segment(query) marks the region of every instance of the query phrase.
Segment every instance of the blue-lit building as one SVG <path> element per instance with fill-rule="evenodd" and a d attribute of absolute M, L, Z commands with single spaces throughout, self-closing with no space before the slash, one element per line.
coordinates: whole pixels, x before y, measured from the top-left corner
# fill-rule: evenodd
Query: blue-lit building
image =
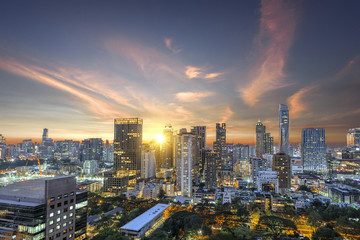
<path fill-rule="evenodd" d="M 327 170 L 326 150 L 325 135 L 325 130 L 322 128 L 303 128 L 302 131 L 302 160 L 304 171 L 323 172 Z"/>
<path fill-rule="evenodd" d="M 279 118 L 280 138 L 280 152 L 288 155 L 289 153 L 289 111 L 288 106 L 283 104 L 279 104 Z"/>

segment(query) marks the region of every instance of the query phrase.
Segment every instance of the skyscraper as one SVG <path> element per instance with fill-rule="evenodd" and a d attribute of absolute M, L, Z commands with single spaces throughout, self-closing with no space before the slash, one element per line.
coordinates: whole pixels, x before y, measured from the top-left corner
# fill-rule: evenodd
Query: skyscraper
<path fill-rule="evenodd" d="M 265 139 L 266 127 L 262 124 L 260 120 L 259 120 L 256 125 L 256 155 L 257 157 L 261 157 L 265 152 Z"/>
<path fill-rule="evenodd" d="M 205 184 L 206 188 L 213 188 L 217 187 L 217 164 L 216 166 L 217 153 L 216 155 L 213 151 L 207 150 L 209 151 L 205 151 L 205 175 Z"/>
<path fill-rule="evenodd" d="M 206 139 L 206 126 L 193 126 L 191 130 L 191 133 L 195 135 L 196 135 L 197 143 L 196 151 L 197 151 L 196 167 L 195 168 L 197 169 L 200 176 L 199 177 L 203 174 L 205 161 L 205 157 Z"/>
<path fill-rule="evenodd" d="M 220 153 L 220 149 L 221 145 L 226 143 L 226 123 L 216 123 L 216 141 L 214 142 L 213 149 L 215 153 Z"/>
<path fill-rule="evenodd" d="M 353 128 L 348 130 L 347 139 L 347 147 L 351 148 L 352 147 L 360 147 L 360 128 Z"/>
<path fill-rule="evenodd" d="M 326 149 L 325 136 L 325 130 L 322 128 L 303 128 L 302 131 L 302 146 L 301 148 L 302 152 L 301 157 L 302 155 L 302 160 L 304 171 L 308 171 L 323 172 L 327 171 Z"/>
<path fill-rule="evenodd" d="M 173 168 L 174 166 L 174 135 L 172 126 L 169 124 L 167 125 L 166 125 L 163 131 L 164 140 L 165 141 L 161 143 L 161 168 L 167 168 L 165 169 Z"/>
<path fill-rule="evenodd" d="M 103 142 L 101 138 L 89 138 L 91 139 L 86 139 L 82 141 L 81 148 L 81 161 L 92 160 L 96 160 L 98 161 L 102 160 L 103 156 L 103 148 L 104 150 Z"/>
<path fill-rule="evenodd" d="M 182 196 L 192 197 L 193 168 L 194 157 L 196 159 L 196 135 L 186 132 L 186 129 L 182 129 L 176 137 L 176 146 L 175 150 L 176 162 L 177 182 L 177 186 L 180 191 Z"/>
<path fill-rule="evenodd" d="M 272 154 L 274 153 L 274 149 L 273 136 L 272 138 L 270 133 L 266 133 L 265 136 L 265 153 Z"/>
<path fill-rule="evenodd" d="M 118 171 L 120 174 L 127 175 L 133 175 L 140 176 L 141 164 L 141 157 L 142 135 L 142 128 L 143 120 L 139 118 L 118 118 L 114 120 L 114 170 Z"/>
<path fill-rule="evenodd" d="M 272 170 L 277 172 L 278 177 L 279 181 L 279 188 L 281 193 L 284 193 L 286 190 L 291 188 L 291 163 L 290 156 L 283 153 L 279 153 L 274 155 L 273 160 Z"/>
<path fill-rule="evenodd" d="M 279 104 L 279 118 L 280 138 L 280 152 L 282 153 L 289 154 L 289 111 L 287 105 L 281 104 Z"/>
<path fill-rule="evenodd" d="M 44 142 L 48 137 L 48 130 L 49 129 L 45 128 L 43 129 L 42 142 L 43 144 Z"/>

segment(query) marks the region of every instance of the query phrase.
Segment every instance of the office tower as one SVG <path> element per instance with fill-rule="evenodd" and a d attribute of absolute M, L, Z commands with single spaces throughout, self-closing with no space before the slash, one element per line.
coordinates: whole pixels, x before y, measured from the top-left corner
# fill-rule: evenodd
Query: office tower
<path fill-rule="evenodd" d="M 290 156 L 283 153 L 278 153 L 273 156 L 273 162 L 272 169 L 273 171 L 277 171 L 279 182 L 279 188 L 281 193 L 283 193 L 287 190 L 291 188 L 291 161 Z"/>
<path fill-rule="evenodd" d="M 83 173 L 83 175 L 89 176 L 93 176 L 97 174 L 98 174 L 98 162 L 95 160 L 87 160 L 85 161 L 84 162 L 82 171 Z"/>
<path fill-rule="evenodd" d="M 261 157 L 265 152 L 265 139 L 266 127 L 262 124 L 260 120 L 259 120 L 256 125 L 256 155 L 257 157 Z"/>
<path fill-rule="evenodd" d="M 213 149 L 215 153 L 220 153 L 220 149 L 221 145 L 226 143 L 226 123 L 216 123 L 216 139 L 213 145 Z"/>
<path fill-rule="evenodd" d="M 42 141 L 42 145 L 47 138 L 48 138 L 48 130 L 49 129 L 45 128 L 43 130 Z"/>
<path fill-rule="evenodd" d="M 193 168 L 194 159 L 196 158 L 196 135 L 186 132 L 186 129 L 181 129 L 179 133 L 176 137 L 176 142 L 175 153 L 176 159 L 177 181 L 177 188 L 181 191 L 181 195 L 184 196 L 191 197 L 192 195 Z"/>
<path fill-rule="evenodd" d="M 351 148 L 352 147 L 360 147 L 360 128 L 353 128 L 348 130 L 347 139 L 347 147 Z"/>
<path fill-rule="evenodd" d="M 102 157 L 103 162 L 108 163 L 113 162 L 113 145 L 108 142 L 110 141 L 106 140 L 105 147 L 104 145 Z"/>
<path fill-rule="evenodd" d="M 289 154 L 289 111 L 287 105 L 281 104 L 279 104 L 279 118 L 280 138 L 280 152 L 282 153 Z"/>
<path fill-rule="evenodd" d="M 95 160 L 99 161 L 102 160 L 103 156 L 103 148 L 104 150 L 103 142 L 101 138 L 89 138 L 91 139 L 86 139 L 82 141 L 81 148 L 81 159 L 79 159 L 83 162 L 87 160 Z"/>
<path fill-rule="evenodd" d="M 193 126 L 191 130 L 192 135 L 196 135 L 197 143 L 197 161 L 196 159 L 195 170 L 196 168 L 199 176 L 200 177 L 201 177 L 203 173 L 204 169 L 205 159 L 206 137 L 206 126 Z"/>
<path fill-rule="evenodd" d="M 172 126 L 169 124 L 167 125 L 166 125 L 163 131 L 164 141 L 165 142 L 161 143 L 161 168 L 169 169 L 174 167 L 174 135 Z"/>
<path fill-rule="evenodd" d="M 154 178 L 156 175 L 156 164 L 155 155 L 153 150 L 150 145 L 146 145 L 144 143 L 142 147 L 141 162 L 141 178 L 147 179 L 150 178 Z"/>
<path fill-rule="evenodd" d="M 216 162 L 217 158 L 217 154 L 212 151 L 208 150 L 206 150 L 205 153 L 205 169 L 204 173 L 205 175 L 204 180 L 205 178 L 205 184 L 206 188 L 216 188 L 217 186 L 217 167 Z"/>
<path fill-rule="evenodd" d="M 87 192 L 76 192 L 76 181 L 74 176 L 63 176 L 52 178 L 45 178 L 14 183 L 6 186 L 0 189 L 0 210 L 2 213 L 2 217 L 0 221 L 0 239 L 48 239 L 52 240 L 61 239 L 67 239 L 86 238 Z"/>
<path fill-rule="evenodd" d="M 59 160 L 69 159 L 75 161 L 79 160 L 80 152 L 80 142 L 78 141 L 69 140 L 66 140 L 62 141 L 55 141 L 54 148 L 54 159 Z"/>
<path fill-rule="evenodd" d="M 22 151 L 25 153 L 33 154 L 34 152 L 34 144 L 33 144 L 31 139 L 25 139 L 27 140 L 23 140 L 22 147 Z"/>
<path fill-rule="evenodd" d="M 303 128 L 302 131 L 302 160 L 304 171 L 308 171 L 323 172 L 327 171 L 326 151 L 325 134 L 325 130 L 322 128 Z"/>
<path fill-rule="evenodd" d="M 233 159 L 233 149 L 234 145 L 232 144 L 222 144 L 220 150 L 221 165 L 220 172 L 220 178 L 222 183 L 228 185 L 230 185 L 233 178 L 233 164 L 234 166 Z"/>
<path fill-rule="evenodd" d="M 5 138 L 1 133 L 0 135 L 0 158 L 3 158 L 5 155 L 5 151 L 6 145 Z"/>
<path fill-rule="evenodd" d="M 250 175 L 250 156 L 249 152 L 250 148 L 249 145 L 246 145 L 238 144 L 234 146 L 234 163 L 238 164 L 239 166 L 239 173 L 241 176 L 242 177 L 249 177 Z"/>
<path fill-rule="evenodd" d="M 133 175 L 140 176 L 141 164 L 141 156 L 142 134 L 142 128 L 143 120 L 139 118 L 118 118 L 114 120 L 114 170 L 115 170 L 124 175 Z"/>
<path fill-rule="evenodd" d="M 262 158 L 252 158 L 250 159 L 251 165 L 251 177 L 253 185 L 251 186 L 256 187 L 257 185 L 257 179 L 259 171 L 264 171 L 268 170 L 267 161 L 266 159 Z"/>
<path fill-rule="evenodd" d="M 265 153 L 272 154 L 274 153 L 274 149 L 273 136 L 272 138 L 270 133 L 265 133 Z"/>

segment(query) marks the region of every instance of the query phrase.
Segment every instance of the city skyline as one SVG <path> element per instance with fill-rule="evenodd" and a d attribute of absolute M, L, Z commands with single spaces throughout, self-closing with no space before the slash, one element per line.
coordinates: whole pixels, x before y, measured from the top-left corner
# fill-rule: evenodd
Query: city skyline
<path fill-rule="evenodd" d="M 227 133 L 227 142 L 255 144 L 255 125 L 259 118 L 274 138 L 274 143 L 279 145 L 278 104 L 285 104 L 289 106 L 290 128 L 290 143 L 301 142 L 301 128 L 325 128 L 327 144 L 345 144 L 348 129 L 357 128 L 360 115 L 358 87 L 360 51 L 359 47 L 360 33 L 357 27 L 360 17 L 356 11 L 360 4 L 354 0 L 341 5 L 337 2 L 283 1 L 255 1 L 223 3 L 212 1 L 190 3 L 148 2 L 137 3 L 123 2 L 102 3 L 91 1 L 85 6 L 77 2 L 4 3 L 0 16 L 0 83 L 0 109 L 2 113 L 0 120 L 0 133 L 7 138 L 7 144 L 16 143 L 28 138 L 41 141 L 43 128 L 49 128 L 49 136 L 55 140 L 97 138 L 113 140 L 113 118 L 143 117 L 143 139 L 147 142 L 162 132 L 165 125 L 170 122 L 175 130 L 197 126 L 207 126 L 207 146 L 215 139 L 215 123 L 226 123 Z"/>

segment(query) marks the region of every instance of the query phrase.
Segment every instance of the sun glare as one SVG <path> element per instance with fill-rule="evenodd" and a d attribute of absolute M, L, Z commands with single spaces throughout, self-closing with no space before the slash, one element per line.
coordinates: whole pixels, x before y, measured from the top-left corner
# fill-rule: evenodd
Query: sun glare
<path fill-rule="evenodd" d="M 165 137 L 161 134 L 157 134 L 159 135 L 156 135 L 156 141 L 159 143 L 163 143 L 165 141 Z"/>

